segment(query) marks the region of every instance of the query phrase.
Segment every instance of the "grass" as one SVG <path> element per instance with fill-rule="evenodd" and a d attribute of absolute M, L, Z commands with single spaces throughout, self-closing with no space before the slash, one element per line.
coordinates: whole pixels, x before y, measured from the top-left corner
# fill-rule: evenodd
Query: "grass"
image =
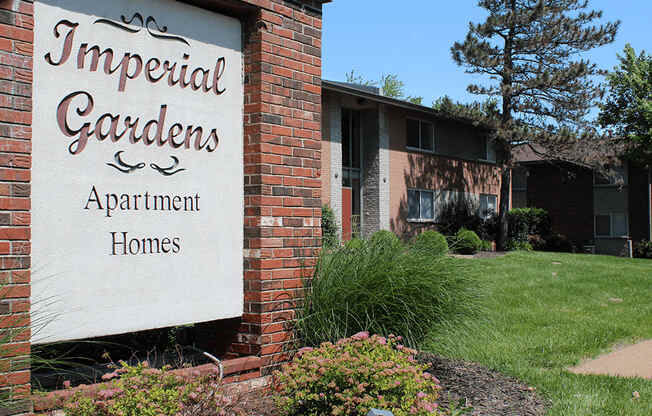
<path fill-rule="evenodd" d="M 391 334 L 402 335 L 407 346 L 420 345 L 432 327 L 446 321 L 470 315 L 475 310 L 476 298 L 475 282 L 469 278 L 464 264 L 442 255 L 432 255 L 432 251 L 439 252 L 437 235 L 433 236 L 437 241 L 429 242 L 422 238 L 414 244 L 404 245 L 392 232 L 380 231 L 372 236 L 370 240 L 353 240 L 342 247 L 326 250 L 321 255 L 311 287 L 307 291 L 302 307 L 298 310 L 297 331 L 300 339 L 305 345 L 316 346 L 325 341 L 333 342 L 361 331 L 365 331 L 386 336 Z"/>
<path fill-rule="evenodd" d="M 466 320 L 461 326 L 433 331 L 424 349 L 447 356 L 481 363 L 488 367 L 521 379 L 551 401 L 550 415 L 651 415 L 652 411 L 652 381 L 636 378 L 578 375 L 568 372 L 567 368 L 610 350 L 614 346 L 652 338 L 652 261 L 601 256 L 516 252 L 501 258 L 458 261 L 470 264 L 472 271 L 481 281 L 484 295 L 483 318 Z M 632 400 L 633 391 L 640 392 L 640 399 Z"/>

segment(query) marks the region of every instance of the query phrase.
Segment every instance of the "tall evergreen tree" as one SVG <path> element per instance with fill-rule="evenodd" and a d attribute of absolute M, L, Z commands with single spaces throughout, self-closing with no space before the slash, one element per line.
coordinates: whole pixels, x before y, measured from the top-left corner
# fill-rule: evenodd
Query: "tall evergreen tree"
<path fill-rule="evenodd" d="M 579 53 L 613 42 L 620 22 L 596 25 L 595 21 L 602 18 L 602 11 L 587 10 L 589 0 L 479 0 L 478 5 L 490 14 L 484 23 L 470 23 L 468 33 L 464 42 L 456 42 L 451 49 L 454 61 L 469 73 L 487 75 L 490 80 L 487 86 L 472 84 L 467 88 L 471 93 L 500 98 L 502 109 L 495 122 L 495 141 L 502 158 L 502 180 L 499 213 L 501 226 L 498 241 L 499 247 L 504 248 L 507 236 L 507 224 L 506 217 L 510 202 L 511 169 L 515 147 L 525 144 L 551 158 L 580 161 L 603 154 L 602 150 L 588 151 L 584 144 L 599 144 L 598 132 L 585 120 L 589 110 L 603 94 L 601 87 L 591 78 L 602 73 L 595 64 L 578 57 Z"/>

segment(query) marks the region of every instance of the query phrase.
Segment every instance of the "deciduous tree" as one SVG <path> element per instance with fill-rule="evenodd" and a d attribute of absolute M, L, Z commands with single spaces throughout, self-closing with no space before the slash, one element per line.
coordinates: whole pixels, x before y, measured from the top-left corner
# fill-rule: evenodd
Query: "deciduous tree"
<path fill-rule="evenodd" d="M 635 50 L 628 44 L 624 47 L 623 55 L 618 56 L 620 63 L 608 76 L 609 93 L 607 98 L 600 106 L 599 122 L 605 128 L 614 129 L 616 134 L 623 139 L 630 156 L 648 165 L 652 164 L 652 57 L 643 51 L 637 56 Z"/>

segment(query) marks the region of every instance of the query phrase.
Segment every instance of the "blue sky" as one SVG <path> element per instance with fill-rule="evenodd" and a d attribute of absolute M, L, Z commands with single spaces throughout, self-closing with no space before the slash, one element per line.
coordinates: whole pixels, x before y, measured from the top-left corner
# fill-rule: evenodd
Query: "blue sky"
<path fill-rule="evenodd" d="M 323 49 L 323 75 L 325 79 L 343 81 L 346 73 L 353 69 L 367 79 L 378 79 L 381 74 L 397 74 L 406 86 L 406 95 L 424 96 L 423 105 L 430 105 L 434 99 L 447 94 L 455 100 L 467 102 L 482 98 L 466 93 L 466 86 L 475 80 L 473 76 L 466 73 L 451 60 L 450 48 L 454 42 L 463 40 L 466 35 L 469 21 L 482 22 L 486 16 L 475 0 L 405 0 L 398 2 L 391 0 L 334 0 L 324 6 Z M 652 0 L 591 0 L 590 7 L 604 11 L 604 20 L 622 20 L 621 27 L 614 43 L 589 52 L 584 55 L 605 69 L 612 69 L 617 63 L 616 54 L 621 52 L 628 41 L 638 53 L 642 49 L 652 54 Z"/>

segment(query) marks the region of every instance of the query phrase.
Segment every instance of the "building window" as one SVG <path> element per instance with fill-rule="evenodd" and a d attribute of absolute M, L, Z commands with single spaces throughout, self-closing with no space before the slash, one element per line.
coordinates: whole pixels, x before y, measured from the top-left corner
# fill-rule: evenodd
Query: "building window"
<path fill-rule="evenodd" d="M 491 163 L 496 163 L 497 158 L 496 157 L 496 151 L 495 142 L 489 139 L 490 138 L 485 138 L 484 159 L 486 161 L 493 162 Z"/>
<path fill-rule="evenodd" d="M 595 237 L 624 237 L 628 235 L 628 218 L 626 214 L 620 213 L 611 213 L 607 214 L 600 214 L 595 216 Z"/>
<path fill-rule="evenodd" d="M 512 170 L 512 195 L 511 208 L 523 208 L 527 207 L 527 188 L 528 172 L 526 168 L 522 167 L 517 167 Z"/>
<path fill-rule="evenodd" d="M 408 220 L 421 221 L 433 221 L 435 209 L 434 202 L 434 191 L 410 189 L 408 191 Z"/>
<path fill-rule="evenodd" d="M 434 141 L 434 125 L 430 122 L 413 119 L 407 119 L 407 147 L 414 149 L 431 152 L 435 152 Z"/>
<path fill-rule="evenodd" d="M 485 220 L 489 218 L 494 215 L 497 211 L 497 195 L 481 194 L 480 197 L 480 210 L 479 215 Z"/>
<path fill-rule="evenodd" d="M 343 170 L 342 175 L 342 186 L 350 187 L 360 182 L 361 174 L 361 117 L 360 112 L 348 109 L 342 109 L 342 166 Z"/>
<path fill-rule="evenodd" d="M 594 186 L 614 186 L 627 185 L 627 174 L 626 165 L 621 165 L 623 166 L 611 167 L 611 169 L 616 175 L 608 175 L 610 176 L 603 175 L 595 171 L 593 177 L 594 179 Z"/>

